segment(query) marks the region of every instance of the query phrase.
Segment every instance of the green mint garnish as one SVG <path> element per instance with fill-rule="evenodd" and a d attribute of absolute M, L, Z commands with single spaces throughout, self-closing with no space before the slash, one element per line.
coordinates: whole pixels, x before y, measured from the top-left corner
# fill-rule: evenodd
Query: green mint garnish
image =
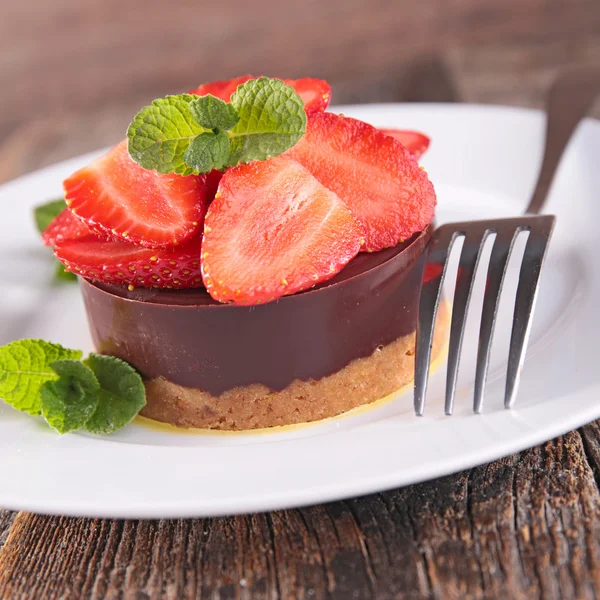
<path fill-rule="evenodd" d="M 306 129 L 306 115 L 303 101 L 293 88 L 276 79 L 262 77 L 240 85 L 228 103 L 209 95 L 201 97 L 185 94 L 158 99 L 138 112 L 127 131 L 129 153 L 132 159 L 144 168 L 164 173 L 192 174 L 207 173 L 214 169 L 222 170 L 228 167 L 256 160 L 264 160 L 282 153 L 291 147 L 302 137 Z"/>
<path fill-rule="evenodd" d="M 129 364 L 115 357 L 96 354 L 91 353 L 85 363 L 94 373 L 99 383 L 98 404 L 96 411 L 86 423 L 85 428 L 92 433 L 101 434 L 110 434 L 128 425 L 145 405 L 145 389 L 141 377 Z"/>
<path fill-rule="evenodd" d="M 34 208 L 34 219 L 38 230 L 40 234 L 46 229 L 52 220 L 66 208 L 66 203 L 64 199 L 56 199 L 38 206 Z"/>
<path fill-rule="evenodd" d="M 221 170 L 228 166 L 230 154 L 230 142 L 228 137 L 225 132 L 220 131 L 217 133 L 209 132 L 198 135 L 191 143 L 184 155 L 185 162 L 195 170 L 200 173 L 206 173 L 213 169 L 217 169 Z"/>
<path fill-rule="evenodd" d="M 212 130 L 217 129 L 226 131 L 234 127 L 240 119 L 236 109 L 230 104 L 209 94 L 205 96 L 197 97 L 189 104 L 192 115 L 199 125 L 208 130 Z"/>
<path fill-rule="evenodd" d="M 61 434 L 83 428 L 93 433 L 110 434 L 122 428 L 129 423 L 145 405 L 145 389 L 140 375 L 128 364 L 118 358 L 91 353 L 82 363 L 80 351 L 66 349 L 59 345 L 39 340 L 19 340 L 0 348 L 0 396 L 9 404 L 18 410 L 34 415 L 42 414 L 48 424 Z"/>
<path fill-rule="evenodd" d="M 155 100 L 148 106 L 139 111 L 130 125 L 127 132 L 129 153 L 132 159 L 146 169 L 153 169 L 162 173 L 177 173 L 183 175 L 193 174 L 194 170 L 186 164 L 183 157 L 191 142 L 196 136 L 208 131 L 197 123 L 193 116 L 189 105 L 197 96 L 186 94 L 168 96 L 164 98 Z"/>
<path fill-rule="evenodd" d="M 41 408 L 42 414 L 48 424 L 61 434 L 78 430 L 84 427 L 92 415 L 96 412 L 99 403 L 98 392 L 100 388 L 97 378 L 92 371 L 84 363 L 74 360 L 60 360 L 52 363 L 51 367 L 59 376 L 58 380 L 48 381 L 41 386 Z"/>
<path fill-rule="evenodd" d="M 40 415 L 40 388 L 45 382 L 59 378 L 51 366 L 55 361 L 62 359 L 79 359 L 83 354 L 79 351 L 66 349 L 59 345 L 40 340 L 19 340 L 0 348 L 0 396 L 9 404 L 18 410 L 33 415 Z"/>
<path fill-rule="evenodd" d="M 231 103 L 240 116 L 239 122 L 229 133 L 231 140 L 231 166 L 256 160 L 264 160 L 283 153 L 297 143 L 306 131 L 306 115 L 303 101 L 291 86 L 285 85 L 281 80 L 264 78 L 251 80 L 240 86 L 232 96 Z"/>
<path fill-rule="evenodd" d="M 38 206 L 34 208 L 34 220 L 39 233 L 41 234 L 48 226 L 55 217 L 67 208 L 66 203 L 64 199 L 56 199 Z M 60 284 L 73 282 L 77 282 L 77 276 L 73 273 L 65 270 L 64 266 L 58 261 L 56 261 L 54 279 L 55 282 Z"/>

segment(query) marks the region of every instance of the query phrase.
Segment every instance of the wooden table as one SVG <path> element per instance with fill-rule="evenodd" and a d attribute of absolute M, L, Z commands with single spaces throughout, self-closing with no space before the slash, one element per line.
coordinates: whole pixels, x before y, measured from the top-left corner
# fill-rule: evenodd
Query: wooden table
<path fill-rule="evenodd" d="M 168 521 L 118 521 L 48 517 L 0 510 L 0 599 L 159 598 L 340 598 L 595 598 L 600 596 L 600 426 L 597 422 L 525 452 L 436 481 L 362 498 L 301 509 L 229 518 Z M 222 74 L 234 75 L 253 70 L 297 76 L 309 73 L 332 79 L 336 101 L 419 100 L 492 102 L 541 107 L 545 88 L 560 66 L 600 61 L 600 4 L 595 0 L 489 0 L 398 2 L 343 0 L 311 4 L 311 22 L 297 3 L 273 11 L 267 27 L 257 16 L 235 21 L 215 3 L 203 7 L 203 29 L 194 20 L 199 3 L 181 1 L 179 25 L 170 28 L 172 4 L 149 1 L 82 3 L 71 0 L 20 2 L 0 0 L 0 81 L 0 181 L 118 140 L 135 109 L 151 98 Z M 192 57 L 199 29 L 210 42 L 204 62 Z M 282 28 L 290 19 L 302 25 L 288 37 Z M 143 27 L 138 27 L 141 7 L 152 5 Z M 263 41 L 273 35 L 280 51 L 275 52 Z M 233 14 L 244 2 L 233 0 L 228 6 Z M 282 7 L 257 0 L 254 7 Z M 190 78 L 191 65 L 197 65 L 198 76 Z M 120 59 L 128 47 L 128 61 Z M 592 112 L 600 117 L 600 103 Z"/>

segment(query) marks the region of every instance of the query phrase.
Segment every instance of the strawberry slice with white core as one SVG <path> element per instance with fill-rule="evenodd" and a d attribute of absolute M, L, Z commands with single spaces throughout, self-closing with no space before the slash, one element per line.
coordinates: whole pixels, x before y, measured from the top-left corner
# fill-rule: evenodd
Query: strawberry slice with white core
<path fill-rule="evenodd" d="M 319 79 L 309 78 L 302 78 L 297 80 L 289 79 L 281 79 L 284 83 L 294 88 L 303 101 L 305 106 L 305 110 L 307 114 L 324 111 L 329 104 L 331 93 L 331 89 L 327 81 Z M 236 91 L 238 86 L 252 79 L 258 78 L 251 75 L 246 75 L 229 80 L 217 81 L 203 84 L 188 93 L 199 95 L 199 96 L 210 94 L 229 103 L 232 94 Z"/>
<path fill-rule="evenodd" d="M 407 148 L 416 159 L 420 158 L 428 148 L 430 144 L 430 138 L 421 132 L 411 130 L 389 129 L 380 129 L 380 131 L 394 138 Z"/>
<path fill-rule="evenodd" d="M 240 304 L 260 304 L 309 288 L 334 276 L 360 251 L 360 227 L 351 213 L 335 194 L 322 185 L 303 166 L 289 158 L 281 156 L 266 161 L 255 162 L 229 169 L 222 178 L 216 198 L 209 207 L 205 221 L 201 265 L 204 284 L 213 298 L 219 301 Z"/>
<path fill-rule="evenodd" d="M 139 287 L 154 287 L 179 289 L 197 287 L 202 287 L 200 267 L 201 235 L 197 236 L 185 244 L 174 248 L 151 249 L 120 241 L 103 240 L 89 237 L 83 239 L 66 241 L 56 246 L 53 252 L 68 270 L 89 279 L 104 282 Z"/>
<path fill-rule="evenodd" d="M 414 158 L 399 142 L 368 124 L 358 120 L 329 113 L 314 113 L 308 116 L 307 132 L 298 143 L 284 154 L 299 162 L 311 172 L 319 182 L 337 194 L 360 222 L 365 242 L 362 249 L 366 251 L 374 251 L 393 246 L 425 228 L 433 218 L 436 200 L 433 186 Z"/>
<path fill-rule="evenodd" d="M 51 247 L 68 240 L 74 240 L 97 235 L 85 224 L 84 221 L 73 215 L 69 209 L 65 209 L 54 218 L 42 233 L 42 240 L 45 245 Z"/>
<path fill-rule="evenodd" d="M 133 243 L 148 247 L 166 247 L 178 245 L 193 237 L 201 228 L 206 208 L 206 197 L 205 176 L 183 176 L 175 174 L 163 174 L 142 168 L 129 157 L 126 139 L 104 155 L 73 174 L 64 181 L 65 199 L 70 210 L 96 232 L 114 237 L 119 237 Z"/>

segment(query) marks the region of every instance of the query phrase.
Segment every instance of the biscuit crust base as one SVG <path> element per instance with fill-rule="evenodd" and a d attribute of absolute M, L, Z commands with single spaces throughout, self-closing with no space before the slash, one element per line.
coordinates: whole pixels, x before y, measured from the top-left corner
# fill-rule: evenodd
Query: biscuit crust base
<path fill-rule="evenodd" d="M 184 428 L 197 428 L 219 430 L 248 430 L 311 422 L 339 415 L 357 407 L 371 403 L 387 396 L 412 382 L 414 367 L 415 334 L 411 333 L 375 350 L 371 356 L 354 360 L 338 372 L 318 380 L 301 381 L 297 379 L 281 391 L 272 391 L 260 383 L 229 390 L 217 397 L 199 389 L 180 386 L 160 377 L 145 381 L 147 404 L 140 413 L 147 418 Z M 446 346 L 449 323 L 449 310 L 443 302 L 440 306 L 432 350 L 432 362 L 440 355 Z"/>

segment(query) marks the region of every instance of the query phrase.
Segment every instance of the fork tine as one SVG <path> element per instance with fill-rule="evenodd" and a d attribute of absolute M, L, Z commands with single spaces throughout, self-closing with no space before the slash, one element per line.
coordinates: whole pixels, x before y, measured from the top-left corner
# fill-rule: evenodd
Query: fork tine
<path fill-rule="evenodd" d="M 531 229 L 526 245 L 520 272 L 515 304 L 507 370 L 507 376 L 505 396 L 505 408 L 512 408 L 516 398 L 532 321 L 532 316 L 536 302 L 541 270 L 545 258 L 548 245 L 555 223 L 555 217 L 551 215 L 546 215 L 537 219 L 539 224 Z"/>
<path fill-rule="evenodd" d="M 476 368 L 473 409 L 475 413 L 480 413 L 482 409 L 484 392 L 489 364 L 492 340 L 499 301 L 507 265 L 518 233 L 524 228 L 517 227 L 514 229 L 498 231 L 493 246 L 488 269 L 486 285 L 482 310 Z"/>
<path fill-rule="evenodd" d="M 453 411 L 457 379 L 466 319 L 468 312 L 473 287 L 474 275 L 478 266 L 484 244 L 490 233 L 490 229 L 480 232 L 467 232 L 461 253 L 452 308 L 452 315 L 448 354 L 446 388 L 445 413 L 450 416 Z"/>
<path fill-rule="evenodd" d="M 426 259 L 426 265 L 433 264 L 437 266 L 440 272 L 428 281 L 423 283 L 419 301 L 419 310 L 417 324 L 415 352 L 414 403 L 414 408 L 416 416 L 422 416 L 424 411 L 434 330 L 441 294 L 441 289 L 445 276 L 447 265 L 447 259 L 455 241 L 462 234 L 451 228 L 443 226 L 436 230 L 428 248 Z"/>

